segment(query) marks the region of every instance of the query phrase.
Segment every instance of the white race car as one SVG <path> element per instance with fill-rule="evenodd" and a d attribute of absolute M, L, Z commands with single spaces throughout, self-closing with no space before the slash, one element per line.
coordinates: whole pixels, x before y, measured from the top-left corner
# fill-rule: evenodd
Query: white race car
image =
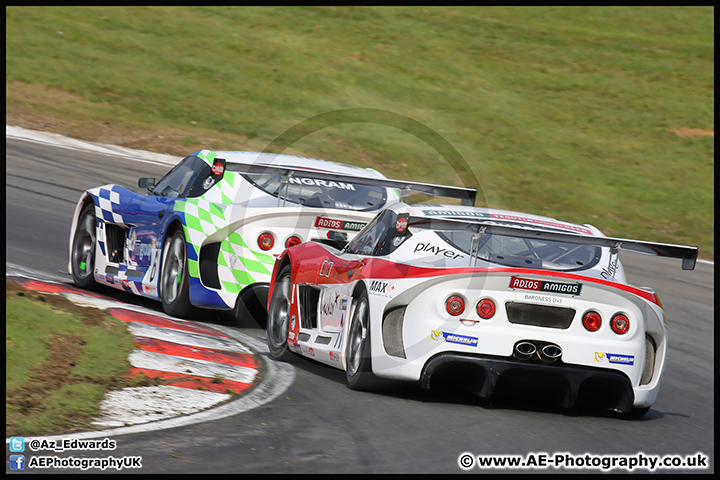
<path fill-rule="evenodd" d="M 162 301 L 165 312 L 180 317 L 187 316 L 193 307 L 223 310 L 235 310 L 239 317 L 251 313 L 265 327 L 268 285 L 276 256 L 288 247 L 315 238 L 331 244 L 344 245 L 378 212 L 411 191 L 434 195 L 461 198 L 464 203 L 473 205 L 476 190 L 388 179 L 375 170 L 302 157 L 264 153 L 201 150 L 186 157 L 157 182 L 151 178 L 141 178 L 137 186 L 148 189 L 141 194 L 118 185 L 107 185 L 87 190 L 81 195 L 72 218 L 69 267 L 75 283 L 82 288 L 104 285 Z"/>
<path fill-rule="evenodd" d="M 594 226 L 573 224 L 542 216 L 474 207 L 396 204 L 380 213 L 342 249 L 312 241 L 287 249 L 278 258 L 273 271 L 268 312 L 267 340 L 270 353 L 279 360 L 295 353 L 344 370 L 351 389 L 371 389 L 379 378 L 416 382 L 426 389 L 438 378 L 452 379 L 482 397 L 491 397 L 499 384 L 519 385 L 557 400 L 560 405 L 570 408 L 578 403 L 635 415 L 644 415 L 656 399 L 667 352 L 667 330 L 662 304 L 651 288 L 628 285 L 618 257 L 619 248 L 682 259 L 682 269 L 694 269 L 698 248 L 604 237 Z"/>

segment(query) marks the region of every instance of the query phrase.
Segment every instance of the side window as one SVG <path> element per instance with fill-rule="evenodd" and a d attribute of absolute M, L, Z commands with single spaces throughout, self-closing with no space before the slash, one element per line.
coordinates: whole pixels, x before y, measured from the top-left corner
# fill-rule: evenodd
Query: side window
<path fill-rule="evenodd" d="M 203 162 L 204 163 L 203 167 L 190 187 L 187 197 L 192 198 L 201 196 L 215 184 L 215 180 L 213 178 L 211 167 Z"/>
<path fill-rule="evenodd" d="M 397 219 L 397 214 L 391 210 L 386 210 L 377 215 L 346 247 L 345 252 L 354 254 L 372 256 L 383 256 L 391 253 L 410 235 L 409 231 L 405 237 L 396 237 L 395 230 L 395 226 Z"/>
<path fill-rule="evenodd" d="M 184 159 L 174 167 L 156 184 L 152 191 L 156 195 L 181 198 L 188 197 L 196 197 L 202 195 L 206 190 L 212 186 L 212 182 L 206 182 L 207 178 L 212 176 L 211 167 L 203 160 L 195 156 L 189 156 Z"/>

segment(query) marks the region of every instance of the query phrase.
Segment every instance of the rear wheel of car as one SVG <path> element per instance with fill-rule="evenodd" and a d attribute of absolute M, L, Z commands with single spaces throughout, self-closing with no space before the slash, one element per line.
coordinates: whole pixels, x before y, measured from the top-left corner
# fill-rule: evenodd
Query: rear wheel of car
<path fill-rule="evenodd" d="M 231 323 L 238 328 L 259 328 L 265 330 L 267 329 L 268 308 L 268 294 L 269 286 L 262 284 L 254 284 L 243 289 L 238 296 L 232 314 Z"/>
<path fill-rule="evenodd" d="M 346 349 L 346 377 L 349 388 L 356 390 L 371 390 L 377 387 L 379 381 L 372 371 L 370 326 L 369 317 L 369 305 L 367 291 L 362 291 L 353 301 L 350 324 Z"/>
<path fill-rule="evenodd" d="M 289 330 L 291 306 L 291 270 L 289 265 L 285 265 L 281 270 L 276 279 L 273 290 L 268 311 L 266 335 L 269 352 L 273 358 L 280 360 L 287 360 L 291 354 L 287 344 Z"/>
<path fill-rule="evenodd" d="M 160 281 L 160 295 L 165 312 L 176 317 L 187 317 L 191 310 L 191 305 L 189 299 L 189 279 L 187 271 L 187 247 L 183 230 L 179 229 L 165 242 Z"/>
<path fill-rule="evenodd" d="M 71 271 L 74 283 L 80 288 L 89 289 L 94 289 L 97 285 L 94 276 L 95 253 L 96 249 L 96 223 L 95 208 L 94 204 L 89 204 L 82 210 L 73 236 L 73 240 L 71 258 Z"/>

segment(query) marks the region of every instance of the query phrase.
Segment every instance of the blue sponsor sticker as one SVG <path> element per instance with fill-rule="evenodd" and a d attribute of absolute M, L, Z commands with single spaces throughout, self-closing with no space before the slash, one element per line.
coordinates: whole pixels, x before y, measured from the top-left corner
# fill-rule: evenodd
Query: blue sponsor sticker
<path fill-rule="evenodd" d="M 478 338 L 476 337 L 465 336 L 447 332 L 432 330 L 431 333 L 431 339 L 438 341 L 444 341 L 450 343 L 465 345 L 476 347 L 478 343 Z"/>
<path fill-rule="evenodd" d="M 634 355 L 628 355 L 618 354 L 603 352 L 595 352 L 595 361 L 599 363 L 621 364 L 624 365 L 634 365 Z"/>

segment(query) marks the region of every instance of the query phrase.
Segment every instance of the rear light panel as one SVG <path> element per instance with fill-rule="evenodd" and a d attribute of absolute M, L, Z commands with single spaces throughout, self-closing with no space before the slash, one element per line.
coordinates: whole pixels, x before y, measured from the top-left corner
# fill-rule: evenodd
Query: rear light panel
<path fill-rule="evenodd" d="M 267 251 L 273 248 L 274 244 L 274 238 L 272 234 L 268 233 L 262 233 L 258 238 L 258 245 L 261 250 Z"/>
<path fill-rule="evenodd" d="M 602 325 L 602 319 L 599 313 L 592 311 L 587 311 L 583 316 L 582 323 L 585 329 L 591 332 L 597 331 Z"/>
<path fill-rule="evenodd" d="M 452 295 L 447 299 L 445 304 L 447 313 L 453 316 L 459 316 L 464 312 L 465 308 L 465 301 L 461 296 L 457 295 Z"/>
<path fill-rule="evenodd" d="M 496 307 L 494 302 L 490 299 L 486 298 L 479 301 L 476 307 L 476 310 L 479 316 L 484 319 L 489 319 L 493 317 L 496 311 Z"/>
<path fill-rule="evenodd" d="M 285 248 L 289 248 L 298 244 L 302 243 L 301 239 L 299 237 L 295 236 L 291 236 L 286 240 L 285 244 Z"/>
<path fill-rule="evenodd" d="M 612 317 L 611 322 L 611 328 L 616 334 L 620 335 L 624 334 L 628 331 L 630 327 L 630 323 L 627 315 L 621 313 L 617 313 Z"/>

